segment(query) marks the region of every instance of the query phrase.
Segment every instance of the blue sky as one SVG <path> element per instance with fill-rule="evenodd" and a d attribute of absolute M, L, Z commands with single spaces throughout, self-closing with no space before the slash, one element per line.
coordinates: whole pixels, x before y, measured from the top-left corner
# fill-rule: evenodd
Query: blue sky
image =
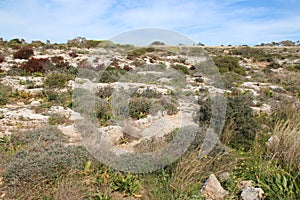
<path fill-rule="evenodd" d="M 254 45 L 263 42 L 268 42 L 286 40 L 300 40 L 300 0 L 186 0 L 123 0 L 125 1 L 117 0 L 0 0 L 0 36 L 7 40 L 14 38 L 23 38 L 27 41 L 36 40 L 46 41 L 48 39 L 52 42 L 64 42 L 77 36 L 81 36 L 91 39 L 109 39 L 123 32 L 141 28 L 152 27 L 172 30 L 180 33 L 190 38 L 196 42 L 201 42 L 207 45 L 226 45 L 230 44 L 235 45 L 243 44 Z"/>

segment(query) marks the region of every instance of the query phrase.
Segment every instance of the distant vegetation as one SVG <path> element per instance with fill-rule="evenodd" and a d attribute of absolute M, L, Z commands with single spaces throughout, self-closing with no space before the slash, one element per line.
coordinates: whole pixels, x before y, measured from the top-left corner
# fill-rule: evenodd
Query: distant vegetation
<path fill-rule="evenodd" d="M 152 45 L 165 45 L 165 43 L 163 42 L 157 41 L 155 41 L 150 44 Z"/>

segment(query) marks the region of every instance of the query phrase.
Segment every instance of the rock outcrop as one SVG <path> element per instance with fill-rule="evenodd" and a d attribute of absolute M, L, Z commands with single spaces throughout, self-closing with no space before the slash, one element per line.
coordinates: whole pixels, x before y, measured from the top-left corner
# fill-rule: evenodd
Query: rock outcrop
<path fill-rule="evenodd" d="M 211 174 L 205 183 L 201 191 L 201 192 L 206 198 L 216 200 L 223 200 L 228 192 L 222 188 L 221 184 L 220 183 L 214 174 Z"/>

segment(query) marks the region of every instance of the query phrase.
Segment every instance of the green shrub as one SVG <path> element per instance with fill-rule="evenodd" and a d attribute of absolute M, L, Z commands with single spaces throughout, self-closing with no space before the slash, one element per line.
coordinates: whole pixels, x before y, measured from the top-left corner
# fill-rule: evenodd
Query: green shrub
<path fill-rule="evenodd" d="M 119 191 L 124 193 L 128 196 L 133 195 L 140 190 L 141 186 L 139 180 L 138 181 L 138 176 L 128 173 L 124 175 L 121 174 L 121 173 L 118 173 L 114 174 L 112 182 L 111 187 L 114 191 Z"/>
<path fill-rule="evenodd" d="M 163 42 L 158 41 L 154 41 L 149 45 L 165 45 L 165 43 Z"/>
<path fill-rule="evenodd" d="M 146 98 L 140 97 L 135 97 L 131 99 L 130 98 L 129 105 L 129 113 L 132 118 L 138 119 L 146 117 L 150 112 L 150 109 L 152 105 L 152 100 Z"/>
<path fill-rule="evenodd" d="M 239 65 L 239 59 L 235 57 L 227 56 L 216 56 L 218 57 L 214 57 L 213 60 L 215 64 L 219 69 L 220 73 L 230 72 L 234 72 L 241 75 L 245 75 L 245 69 Z"/>
<path fill-rule="evenodd" d="M 171 67 L 179 71 L 180 71 L 185 74 L 189 74 L 189 69 L 185 66 L 178 64 L 174 65 Z"/>
<path fill-rule="evenodd" d="M 249 97 L 245 96 L 236 96 L 227 98 L 227 107 L 225 124 L 220 138 L 223 143 L 235 149 L 239 149 L 247 151 L 251 149 L 253 143 L 259 126 L 257 121 L 253 114 L 253 112 L 250 106 L 250 101 Z M 209 99 L 201 106 L 200 111 L 200 115 L 199 119 L 201 124 L 209 124 L 212 115 L 211 110 L 211 104 Z"/>
<path fill-rule="evenodd" d="M 39 141 L 39 145 L 48 145 L 57 142 L 61 143 L 66 142 L 68 141 L 68 137 L 65 135 L 58 129 L 54 126 L 48 126 L 42 128 L 31 131 L 28 131 L 15 137 L 14 141 L 17 143 L 21 143 L 30 147 Z"/>
<path fill-rule="evenodd" d="M 100 46 L 98 45 L 104 42 L 100 40 L 87 40 L 85 44 L 85 47 L 88 48 L 94 48 Z"/>
<path fill-rule="evenodd" d="M 147 53 L 148 52 L 154 52 L 155 50 L 155 48 L 153 47 L 141 47 L 143 48 L 138 48 L 129 52 L 127 56 L 128 59 L 135 58 L 143 55 Z"/>
<path fill-rule="evenodd" d="M 0 84 L 0 105 L 4 105 L 7 104 L 7 103 L 9 99 L 10 94 L 11 96 L 11 92 L 12 88 L 8 86 L 1 83 Z"/>
<path fill-rule="evenodd" d="M 159 98 L 163 95 L 162 94 L 155 90 L 148 87 L 140 93 L 135 92 L 134 95 L 134 96 L 138 97 L 153 98 Z"/>
<path fill-rule="evenodd" d="M 252 109 L 251 109 L 248 97 L 244 96 L 240 96 L 238 97 L 228 98 L 226 117 L 226 121 L 224 129 L 231 133 L 227 140 L 223 130 L 221 138 L 224 142 L 228 141 L 228 145 L 236 149 L 242 149 L 247 150 L 251 149 L 254 140 L 256 135 L 256 133 L 259 127 L 258 123 L 255 117 L 254 117 Z"/>
<path fill-rule="evenodd" d="M 15 155 L 10 166 L 4 173 L 4 178 L 6 182 L 22 184 L 26 183 L 30 183 L 38 185 L 45 181 L 49 182 L 53 182 L 59 177 L 66 175 L 70 172 L 75 169 L 81 169 L 87 160 L 89 155 L 87 151 L 83 147 L 77 146 L 64 146 L 61 144 L 53 144 L 43 148 L 38 148 L 35 150 L 25 150 L 21 151 Z"/>
<path fill-rule="evenodd" d="M 229 89 L 235 87 L 239 85 L 245 81 L 245 77 L 242 76 L 236 73 L 232 72 L 228 72 L 224 73 L 222 78 L 225 88 Z"/>
<path fill-rule="evenodd" d="M 165 96 L 161 98 L 157 101 L 166 111 L 168 115 L 173 115 L 177 114 L 179 110 L 178 109 L 179 104 L 177 100 L 177 99 Z"/>
<path fill-rule="evenodd" d="M 99 82 L 104 83 L 108 83 L 117 82 L 127 71 L 123 69 L 119 69 L 114 67 L 109 67 L 107 68 L 103 71 L 99 80 Z"/>
<path fill-rule="evenodd" d="M 50 90 L 43 90 L 43 94 L 51 104 L 53 104 L 68 107 L 72 107 L 72 95 L 71 91 L 58 93 L 58 92 L 53 89 L 48 89 Z"/>
<path fill-rule="evenodd" d="M 9 42 L 8 40 L 8 46 L 13 48 L 18 47 L 21 45 L 23 45 L 27 42 L 23 39 L 15 38 L 13 40 L 12 38 Z"/>
<path fill-rule="evenodd" d="M 300 64 L 296 64 L 295 66 L 294 64 L 294 67 L 296 70 L 300 70 Z"/>
<path fill-rule="evenodd" d="M 51 74 L 47 75 L 44 81 L 44 85 L 47 87 L 52 88 L 63 88 L 65 87 L 67 82 L 73 78 L 73 77 L 69 76 L 71 75 L 66 74 L 54 73 L 55 74 Z"/>
<path fill-rule="evenodd" d="M 272 61 L 267 67 L 267 68 L 272 69 L 277 69 L 281 67 L 281 65 L 277 62 Z"/>
<path fill-rule="evenodd" d="M 114 91 L 114 88 L 111 86 L 104 86 L 106 87 L 102 87 L 98 88 L 97 92 L 97 96 L 99 96 L 101 98 L 106 98 L 111 97 Z"/>
<path fill-rule="evenodd" d="M 65 124 L 69 122 L 68 118 L 62 115 L 55 113 L 51 114 L 50 115 L 49 120 L 49 124 L 52 125 Z"/>
<path fill-rule="evenodd" d="M 13 155 L 19 151 L 22 147 L 22 141 L 19 141 L 15 135 L 7 136 L 9 135 L 5 135 L 2 137 L 0 137 L 0 154 L 5 153 L 10 153 L 8 154 Z"/>
<path fill-rule="evenodd" d="M 238 195 L 237 185 L 239 181 L 246 180 L 253 180 L 253 186 L 262 188 L 264 192 L 264 196 L 266 200 L 281 199 L 299 199 L 300 195 L 300 179 L 299 172 L 291 171 L 290 170 L 277 165 L 275 160 L 265 160 L 261 158 L 257 158 L 256 155 L 248 155 L 249 157 L 242 160 L 234 169 L 229 179 L 223 184 L 225 187 L 231 194 Z"/>
<path fill-rule="evenodd" d="M 288 70 L 293 71 L 300 71 L 300 64 L 295 64 L 290 66 L 289 65 Z"/>
<path fill-rule="evenodd" d="M 108 101 L 104 100 L 100 100 L 100 101 L 96 103 L 96 117 L 101 120 L 100 121 L 101 125 L 107 125 L 108 121 L 114 119 L 114 116 L 112 112 L 111 103 Z"/>
<path fill-rule="evenodd" d="M 233 55 L 239 55 L 248 58 L 252 58 L 254 62 L 263 62 L 261 61 L 272 62 L 275 58 L 279 58 L 283 56 L 276 54 L 269 54 L 267 53 L 262 49 L 247 47 L 242 47 L 240 48 L 236 48 L 232 50 L 231 50 L 230 54 Z"/>
<path fill-rule="evenodd" d="M 18 152 L 13 158 L 9 167 L 4 172 L 3 176 L 5 181 L 12 184 L 16 185 L 34 184 L 39 185 L 45 183 L 54 182 L 59 177 L 64 176 L 76 169 L 81 169 L 90 157 L 88 151 L 84 148 L 80 146 L 66 146 L 62 144 L 68 141 L 68 139 L 61 131 L 51 126 L 21 134 L 13 142 L 18 142 L 23 144 L 23 150 Z"/>

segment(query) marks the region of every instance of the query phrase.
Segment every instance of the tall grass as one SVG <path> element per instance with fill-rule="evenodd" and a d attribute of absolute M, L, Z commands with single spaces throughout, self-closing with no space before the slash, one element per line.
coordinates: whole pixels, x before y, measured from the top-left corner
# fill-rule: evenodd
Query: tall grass
<path fill-rule="evenodd" d="M 271 138 L 268 143 L 268 148 L 269 152 L 272 157 L 272 159 L 277 160 L 285 164 L 286 164 L 294 169 L 299 169 L 300 165 L 300 109 L 293 106 L 286 107 L 275 116 L 275 122 L 273 130 L 273 134 Z"/>

